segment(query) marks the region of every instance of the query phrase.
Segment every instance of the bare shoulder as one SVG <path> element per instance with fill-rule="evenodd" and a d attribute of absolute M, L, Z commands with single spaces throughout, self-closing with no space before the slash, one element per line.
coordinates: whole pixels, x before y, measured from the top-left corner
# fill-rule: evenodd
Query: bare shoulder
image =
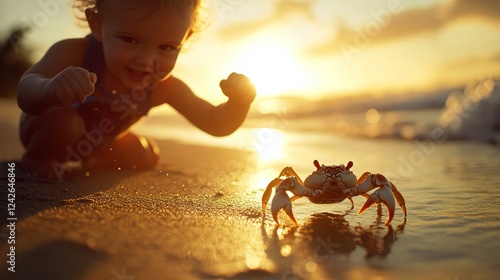
<path fill-rule="evenodd" d="M 45 54 L 40 61 L 35 64 L 27 73 L 38 73 L 51 78 L 64 69 L 69 66 L 82 66 L 83 62 L 86 45 L 86 38 L 76 38 L 74 39 L 68 39 L 62 40 L 52 45 Z"/>
<path fill-rule="evenodd" d="M 189 99 L 195 96 L 191 89 L 181 80 L 173 76 L 171 76 L 166 80 L 162 82 L 156 87 L 152 93 L 153 97 L 152 101 L 154 107 L 162 104 L 168 104 L 173 105 L 179 101 L 179 99 Z"/>

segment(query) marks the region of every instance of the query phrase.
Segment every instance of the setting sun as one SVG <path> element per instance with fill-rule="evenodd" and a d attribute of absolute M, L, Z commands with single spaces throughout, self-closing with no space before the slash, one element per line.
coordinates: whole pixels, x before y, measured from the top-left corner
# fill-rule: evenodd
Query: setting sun
<path fill-rule="evenodd" d="M 294 54 L 284 46 L 278 43 L 272 43 L 259 40 L 254 43 L 244 47 L 234 60 L 232 67 L 238 71 L 246 75 L 251 79 L 257 90 L 259 96 L 273 96 L 281 93 L 292 92 L 306 89 L 310 84 L 309 74 Z"/>

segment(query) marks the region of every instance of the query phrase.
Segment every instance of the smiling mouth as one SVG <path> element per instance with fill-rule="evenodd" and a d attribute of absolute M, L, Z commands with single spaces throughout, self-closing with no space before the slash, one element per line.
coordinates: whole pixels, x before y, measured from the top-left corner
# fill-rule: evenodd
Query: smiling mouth
<path fill-rule="evenodd" d="M 134 78 L 137 79 L 143 79 L 151 74 L 149 72 L 136 70 L 129 68 L 127 68 L 128 73 Z"/>

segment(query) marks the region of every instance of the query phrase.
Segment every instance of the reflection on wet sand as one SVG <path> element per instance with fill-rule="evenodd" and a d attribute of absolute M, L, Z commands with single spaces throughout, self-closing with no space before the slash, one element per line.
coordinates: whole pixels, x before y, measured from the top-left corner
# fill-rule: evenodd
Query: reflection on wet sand
<path fill-rule="evenodd" d="M 395 227 L 397 229 L 393 229 L 392 225 L 382 226 L 380 216 L 378 216 L 376 222 L 368 227 L 364 227 L 360 225 L 354 227 L 356 234 L 358 237 L 358 244 L 366 250 L 365 258 L 369 259 L 373 257 L 386 257 L 391 252 L 391 248 L 394 243 L 398 238 L 398 235 L 402 234 L 406 223 L 406 218 L 403 223 Z"/>
<path fill-rule="evenodd" d="M 266 252 L 268 259 L 276 265 L 276 271 L 282 272 L 282 279 L 319 279 L 330 276 L 340 277 L 345 276 L 350 272 L 349 257 L 358 246 L 366 251 L 365 258 L 367 260 L 376 257 L 383 259 L 389 254 L 399 235 L 403 234 L 406 221 L 394 229 L 392 225 L 384 226 L 380 214 L 372 224 L 351 226 L 345 218 L 351 211 L 348 211 L 343 215 L 324 212 L 311 215 L 305 223 L 298 227 L 275 227 L 269 237 L 263 224 L 262 231 L 263 239 L 267 246 Z"/>

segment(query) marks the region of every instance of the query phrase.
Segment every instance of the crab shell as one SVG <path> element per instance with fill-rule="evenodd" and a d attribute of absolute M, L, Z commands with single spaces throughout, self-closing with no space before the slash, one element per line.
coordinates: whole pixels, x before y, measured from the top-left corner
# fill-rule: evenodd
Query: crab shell
<path fill-rule="evenodd" d="M 324 191 L 324 193 L 317 197 L 310 197 L 309 200 L 314 203 L 332 203 L 341 202 L 348 197 L 342 192 L 348 188 L 352 188 L 357 186 L 357 179 L 353 172 L 349 170 L 354 164 L 350 161 L 347 166 L 341 165 L 330 165 L 332 166 L 319 165 L 319 161 L 314 161 L 314 164 L 318 170 L 313 171 L 304 181 L 304 186 L 311 189 L 320 189 Z"/>

